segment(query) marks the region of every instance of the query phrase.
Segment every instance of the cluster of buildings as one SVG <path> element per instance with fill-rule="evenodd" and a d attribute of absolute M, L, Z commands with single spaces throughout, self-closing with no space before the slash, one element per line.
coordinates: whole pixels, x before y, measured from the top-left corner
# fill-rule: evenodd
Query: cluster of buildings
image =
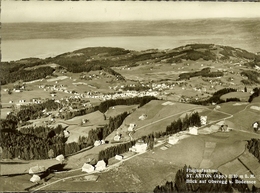
<path fill-rule="evenodd" d="M 93 173 L 91 172 L 98 171 L 102 171 L 106 169 L 106 164 L 104 160 L 100 160 L 100 162 L 99 160 L 95 166 L 94 166 L 88 163 L 84 163 L 81 169 L 82 169 L 82 172 Z"/>

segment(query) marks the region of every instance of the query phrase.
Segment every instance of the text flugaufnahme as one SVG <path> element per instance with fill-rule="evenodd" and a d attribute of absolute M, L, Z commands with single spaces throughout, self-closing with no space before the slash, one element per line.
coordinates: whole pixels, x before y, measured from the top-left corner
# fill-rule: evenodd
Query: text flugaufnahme
<path fill-rule="evenodd" d="M 252 174 L 246 174 L 242 175 L 242 174 L 239 175 L 235 174 L 231 174 L 227 175 L 219 173 L 218 170 L 210 169 L 195 169 L 187 168 L 186 173 L 186 183 L 195 183 L 206 184 L 206 183 L 213 184 L 234 184 L 232 183 L 239 184 L 254 184 L 256 183 L 255 176 Z"/>

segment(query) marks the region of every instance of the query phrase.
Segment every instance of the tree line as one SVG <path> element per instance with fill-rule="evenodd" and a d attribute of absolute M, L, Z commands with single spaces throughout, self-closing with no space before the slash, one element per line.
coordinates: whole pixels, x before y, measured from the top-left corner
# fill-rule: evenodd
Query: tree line
<path fill-rule="evenodd" d="M 145 96 L 143 97 L 138 97 L 122 99 L 117 99 L 107 100 L 103 102 L 99 105 L 99 111 L 103 113 L 104 113 L 111 107 L 118 105 L 130 105 L 139 104 L 139 107 L 141 107 L 146 104 L 152 100 L 157 100 L 159 99 L 153 96 Z"/>
<path fill-rule="evenodd" d="M 3 74 L 3 75 L 0 80 L 2 85 L 15 82 L 19 80 L 28 81 L 32 81 L 38 79 L 46 78 L 46 76 L 51 75 L 55 70 L 52 68 L 48 66 L 44 66 L 46 67 L 41 67 L 31 70 L 24 70 L 24 69 L 16 71 Z"/>
<path fill-rule="evenodd" d="M 179 76 L 179 80 L 187 79 L 191 79 L 190 78 L 199 76 L 206 77 L 219 77 L 224 75 L 223 72 L 210 72 L 210 68 L 205 68 L 199 71 L 192 72 L 186 73 L 181 73 Z"/>
<path fill-rule="evenodd" d="M 232 88 L 224 88 L 222 89 L 221 89 L 217 91 L 214 93 L 213 94 L 211 97 L 205 100 L 199 101 L 195 101 L 191 102 L 194 104 L 203 105 L 208 105 L 214 103 L 218 104 L 226 102 L 220 98 L 222 95 L 232 92 L 237 92 L 237 90 Z"/>

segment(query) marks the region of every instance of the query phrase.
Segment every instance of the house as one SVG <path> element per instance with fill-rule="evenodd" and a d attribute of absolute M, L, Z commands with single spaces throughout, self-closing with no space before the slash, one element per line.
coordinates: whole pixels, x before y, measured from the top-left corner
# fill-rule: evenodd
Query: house
<path fill-rule="evenodd" d="M 228 125 L 224 124 L 220 126 L 219 131 L 224 132 L 229 132 L 230 130 L 228 127 Z"/>
<path fill-rule="evenodd" d="M 106 168 L 106 164 L 104 160 L 100 160 L 100 162 L 99 160 L 95 166 L 95 170 L 97 171 L 101 171 L 105 169 Z"/>
<path fill-rule="evenodd" d="M 201 125 L 206 125 L 207 123 L 207 116 L 200 116 L 200 119 Z"/>
<path fill-rule="evenodd" d="M 193 127 L 189 127 L 189 133 L 193 135 L 198 135 L 198 127 L 194 126 Z"/>
<path fill-rule="evenodd" d="M 101 141 L 100 140 L 96 140 L 94 143 L 94 145 L 95 147 L 101 145 Z"/>
<path fill-rule="evenodd" d="M 170 136 L 168 140 L 168 143 L 173 145 L 177 143 L 179 140 L 175 135 L 174 136 Z"/>
<path fill-rule="evenodd" d="M 259 126 L 260 126 L 258 121 L 257 121 L 253 123 L 252 126 L 255 131 L 259 130 Z"/>
<path fill-rule="evenodd" d="M 115 135 L 114 140 L 115 141 L 120 141 L 120 137 L 121 139 L 120 135 Z"/>
<path fill-rule="evenodd" d="M 141 114 L 143 115 L 139 116 L 140 121 L 141 120 L 145 120 L 147 117 L 147 115 L 145 114 Z"/>
<path fill-rule="evenodd" d="M 42 173 L 46 170 L 44 166 L 37 166 L 39 165 L 32 167 L 29 169 L 29 174 L 37 174 Z"/>
<path fill-rule="evenodd" d="M 258 122 L 254 122 L 252 126 L 253 126 L 254 129 L 258 129 L 259 125 L 259 123 Z"/>
<path fill-rule="evenodd" d="M 61 154 L 62 155 L 58 155 L 55 159 L 60 162 L 62 163 L 65 159 L 63 155 Z"/>
<path fill-rule="evenodd" d="M 89 173 L 94 171 L 94 167 L 92 165 L 85 163 L 84 164 L 82 167 L 82 172 L 86 172 Z"/>
<path fill-rule="evenodd" d="M 38 182 L 42 179 L 37 175 L 33 175 L 30 179 L 30 181 L 34 183 L 34 182 Z"/>
<path fill-rule="evenodd" d="M 129 147 L 129 151 L 140 153 L 145 152 L 147 149 L 147 143 L 143 143 L 145 142 L 142 140 L 138 140 L 135 145 L 130 148 Z"/>
<path fill-rule="evenodd" d="M 130 124 L 128 128 L 128 132 L 129 130 L 130 132 L 133 131 L 135 126 L 137 125 L 133 123 L 130 123 Z"/>
<path fill-rule="evenodd" d="M 64 137 L 67 138 L 70 136 L 70 132 L 66 130 L 62 131 L 64 132 Z"/>
<path fill-rule="evenodd" d="M 116 155 L 115 158 L 116 160 L 120 160 L 120 162 L 123 158 L 123 156 L 121 155 Z"/>

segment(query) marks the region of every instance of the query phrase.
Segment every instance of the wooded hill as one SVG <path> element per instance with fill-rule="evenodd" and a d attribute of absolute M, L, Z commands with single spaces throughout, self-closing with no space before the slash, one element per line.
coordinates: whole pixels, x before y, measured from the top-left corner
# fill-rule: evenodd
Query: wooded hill
<path fill-rule="evenodd" d="M 43 65 L 54 63 L 59 65 L 59 68 L 63 68 L 70 72 L 76 73 L 93 71 L 98 70 L 103 70 L 114 76 L 119 80 L 125 80 L 125 78 L 120 74 L 112 69 L 112 67 L 123 66 L 136 66 L 144 64 L 148 61 L 151 63 L 162 62 L 170 64 L 173 63 L 178 63 L 189 60 L 194 61 L 200 60 L 201 61 L 226 61 L 234 59 L 243 61 L 243 66 L 252 69 L 256 66 L 260 67 L 260 56 L 241 49 L 235 48 L 228 46 L 223 46 L 211 44 L 191 44 L 172 49 L 164 50 L 157 50 L 157 49 L 142 51 L 137 51 L 127 50 L 120 48 L 100 47 L 86 48 L 62 54 L 55 57 L 51 57 L 44 59 L 32 58 L 28 58 L 16 61 L 8 62 L 2 62 L 0 68 L 1 75 L 0 80 L 2 85 L 20 80 L 29 81 L 42 78 L 52 74 L 54 70 L 52 67 L 44 66 L 46 67 L 40 67 Z M 211 77 L 220 76 L 223 74 L 217 73 L 204 73 L 205 71 L 199 71 L 194 74 L 182 74 L 179 79 L 201 75 Z M 250 82 L 243 82 L 247 84 L 253 83 L 259 81 L 254 77 L 259 74 L 249 71 L 243 71 L 243 75 L 248 76 Z M 28 67 L 36 67 L 34 68 L 27 69 Z"/>

